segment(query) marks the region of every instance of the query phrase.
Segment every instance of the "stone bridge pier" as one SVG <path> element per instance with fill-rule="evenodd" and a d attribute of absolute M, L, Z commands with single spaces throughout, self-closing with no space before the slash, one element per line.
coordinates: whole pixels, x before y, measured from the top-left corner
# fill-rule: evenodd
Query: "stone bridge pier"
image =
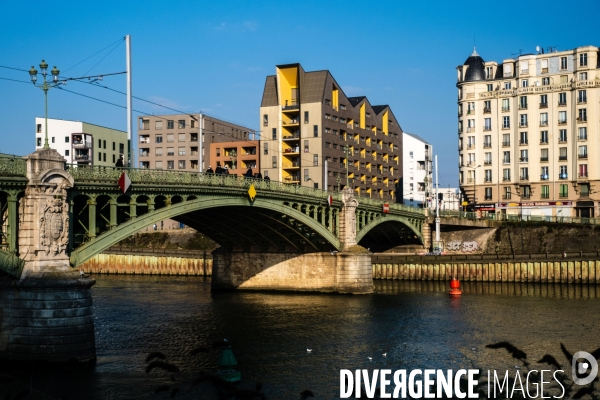
<path fill-rule="evenodd" d="M 339 236 L 343 251 L 300 253 L 273 253 L 224 251 L 218 250 L 213 253 L 213 274 L 212 281 L 213 289 L 271 290 L 306 291 L 362 294 L 373 292 L 371 256 L 367 249 L 357 245 L 356 236 L 356 210 L 358 203 L 353 194 L 350 188 L 342 192 L 343 206 L 339 215 Z"/>
<path fill-rule="evenodd" d="M 96 359 L 91 287 L 96 281 L 81 275 L 70 266 L 68 254 L 70 219 L 66 190 L 74 185 L 72 177 L 65 172 L 63 157 L 55 150 L 46 148 L 39 150 L 27 157 L 27 187 L 19 205 L 18 246 L 15 255 L 21 260 L 19 269 L 13 276 L 0 278 L 0 358 L 16 360 L 71 361 L 86 361 Z"/>

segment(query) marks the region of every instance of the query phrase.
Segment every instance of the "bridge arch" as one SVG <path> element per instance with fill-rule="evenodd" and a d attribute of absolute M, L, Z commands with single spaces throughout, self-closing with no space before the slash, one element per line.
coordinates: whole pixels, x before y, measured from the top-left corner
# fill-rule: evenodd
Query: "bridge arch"
<path fill-rule="evenodd" d="M 420 225 L 421 221 L 417 221 L 406 217 L 389 214 L 381 217 L 371 219 L 357 234 L 356 241 L 364 247 L 368 247 L 373 251 L 384 251 L 403 244 L 419 242 L 420 244 L 424 243 Z"/>
<path fill-rule="evenodd" d="M 223 196 L 202 196 L 204 197 L 172 204 L 166 196 L 158 196 L 154 199 L 155 203 L 162 203 L 160 207 L 131 219 L 103 233 L 73 250 L 71 254 L 71 264 L 77 266 L 122 240 L 146 227 L 165 219 L 174 219 L 192 227 L 214 225 L 218 228 L 230 223 L 237 223 L 236 228 L 244 226 L 247 230 L 235 238 L 206 234 L 220 244 L 230 244 L 237 239 L 259 242 L 266 246 L 270 244 L 282 250 L 311 251 L 340 250 L 340 242 L 330 227 L 321 224 L 316 218 L 303 213 L 298 209 L 283 204 L 279 201 L 267 198 L 258 198 L 250 205 L 247 198 Z M 243 206 L 245 218 L 235 221 L 228 220 L 220 221 L 220 217 L 228 218 L 226 211 L 236 209 L 241 210 Z"/>

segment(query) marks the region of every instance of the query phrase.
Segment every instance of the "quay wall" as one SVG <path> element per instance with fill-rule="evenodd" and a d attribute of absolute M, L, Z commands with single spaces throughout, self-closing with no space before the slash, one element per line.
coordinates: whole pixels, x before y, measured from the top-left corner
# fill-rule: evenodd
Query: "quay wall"
<path fill-rule="evenodd" d="M 373 278 L 379 280 L 447 281 L 455 277 L 462 282 L 507 282 L 540 283 L 581 283 L 600 284 L 600 257 L 595 253 L 590 254 L 578 253 L 567 257 L 557 254 L 529 254 L 510 256 L 492 256 L 488 255 L 468 256 L 408 256 L 383 254 L 372 256 L 372 264 Z"/>

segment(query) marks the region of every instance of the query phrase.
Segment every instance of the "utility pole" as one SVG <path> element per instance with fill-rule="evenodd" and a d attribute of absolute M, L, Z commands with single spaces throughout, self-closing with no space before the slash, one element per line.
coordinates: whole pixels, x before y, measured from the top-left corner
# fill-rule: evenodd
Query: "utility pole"
<path fill-rule="evenodd" d="M 328 161 L 325 157 L 324 166 L 324 190 L 327 191 L 328 189 Z"/>
<path fill-rule="evenodd" d="M 349 187 L 349 172 L 348 174 L 349 168 L 349 146 L 347 145 L 345 145 L 344 150 L 346 157 L 346 187 Z"/>
<path fill-rule="evenodd" d="M 203 122 L 204 116 L 202 112 L 200 112 L 199 115 L 199 172 L 203 172 L 203 164 L 204 160 L 203 157 L 204 149 Z M 259 149 L 256 151 L 260 151 L 260 147 Z"/>
<path fill-rule="evenodd" d="M 439 184 L 438 175 L 438 167 L 437 154 L 435 157 L 435 190 L 436 212 L 435 224 L 436 230 L 436 240 L 438 248 L 439 248 L 440 236 L 440 226 L 439 209 L 438 188 Z"/>
<path fill-rule="evenodd" d="M 135 167 L 135 139 L 133 135 L 132 102 L 132 87 L 131 64 L 131 39 L 130 35 L 126 35 L 126 60 L 127 82 L 127 134 L 129 145 L 129 167 L 131 168 Z"/>

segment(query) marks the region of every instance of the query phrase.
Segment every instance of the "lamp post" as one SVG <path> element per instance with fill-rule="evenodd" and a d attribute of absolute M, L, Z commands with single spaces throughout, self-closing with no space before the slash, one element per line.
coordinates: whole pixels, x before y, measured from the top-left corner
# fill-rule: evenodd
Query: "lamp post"
<path fill-rule="evenodd" d="M 349 154 L 350 152 L 349 147 L 350 146 L 346 145 L 344 147 L 344 152 L 346 156 L 346 187 L 350 186 L 349 185 Z"/>
<path fill-rule="evenodd" d="M 48 98 L 47 94 L 48 90 L 56 87 L 62 84 L 66 84 L 66 81 L 59 81 L 58 78 L 60 72 L 55 65 L 50 72 L 53 78 L 51 83 L 46 80 L 47 74 L 48 65 L 43 59 L 39 66 L 43 77 L 43 82 L 40 86 L 36 84 L 37 80 L 37 75 L 38 71 L 32 66 L 29 72 L 30 74 L 31 80 L 34 85 L 35 86 L 43 90 L 45 95 L 45 136 L 44 149 L 49 149 L 48 134 Z"/>
<path fill-rule="evenodd" d="M 465 167 L 473 170 L 473 187 L 474 191 L 473 196 L 473 211 L 475 211 L 476 199 L 476 169 L 480 168 L 482 166 L 480 165 L 479 165 L 475 167 Z"/>
<path fill-rule="evenodd" d="M 340 179 L 339 174 L 336 178 L 337 185 L 338 189 L 338 193 L 340 191 L 340 187 L 341 177 Z"/>

